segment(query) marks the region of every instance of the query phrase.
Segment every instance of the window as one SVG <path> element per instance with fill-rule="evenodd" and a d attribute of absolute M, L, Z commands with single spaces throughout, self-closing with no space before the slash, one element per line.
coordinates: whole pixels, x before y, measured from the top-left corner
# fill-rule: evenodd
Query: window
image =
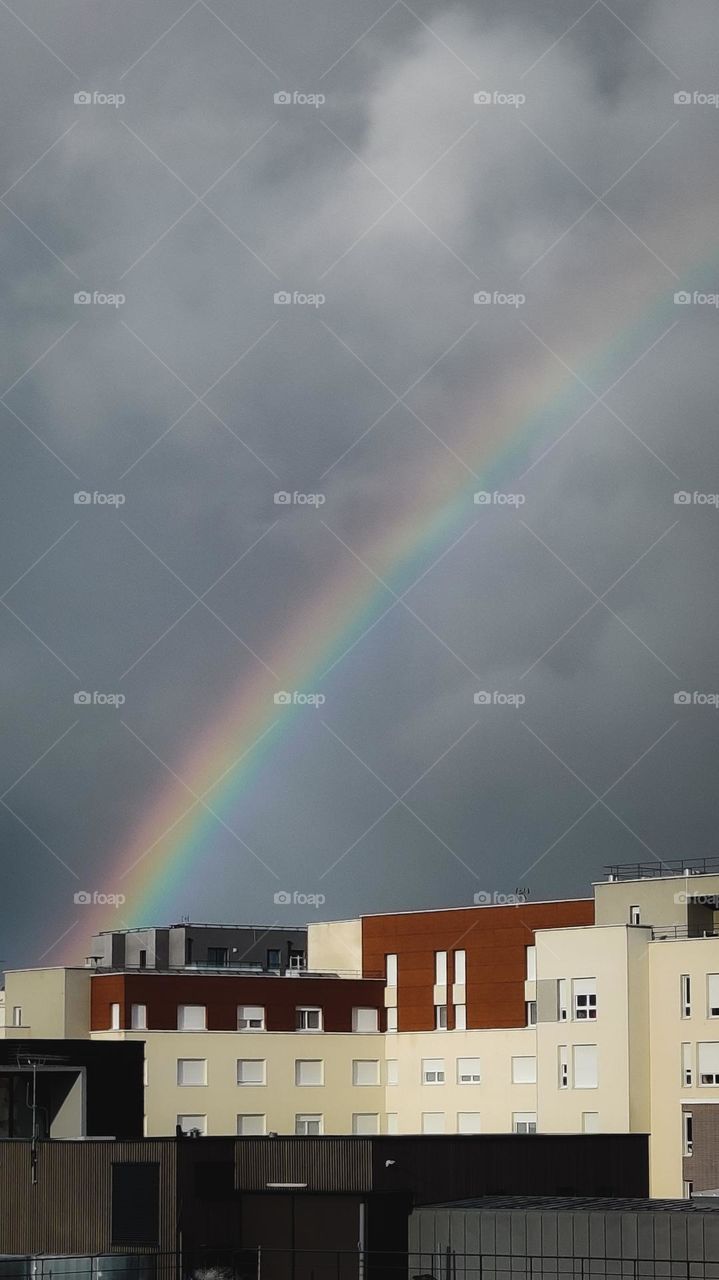
<path fill-rule="evenodd" d="M 390 987 L 396 987 L 398 976 L 398 958 L 396 954 L 388 954 L 385 959 L 386 985 Z"/>
<path fill-rule="evenodd" d="M 386 1082 L 388 1086 L 393 1086 L 398 1085 L 399 1077 L 398 1064 L 398 1060 L 394 1059 L 386 1059 Z"/>
<path fill-rule="evenodd" d="M 364 1008 L 358 1007 L 352 1009 L 352 1028 L 354 1032 L 363 1033 L 370 1033 L 378 1031 L 378 1011 L 373 1008 Z"/>
<path fill-rule="evenodd" d="M 291 971 L 298 971 L 306 968 L 306 961 L 304 951 L 294 951 L 290 950 L 288 961 L 288 966 Z"/>
<path fill-rule="evenodd" d="M 445 1081 L 445 1064 L 444 1059 L 422 1059 L 422 1084 L 443 1084 Z"/>
<path fill-rule="evenodd" d="M 629 921 L 631 925 L 639 925 L 641 922 L 641 913 L 639 905 L 631 905 L 629 909 Z"/>
<path fill-rule="evenodd" d="M 691 980 L 689 975 L 681 975 L 680 981 L 681 991 L 681 1018 L 687 1018 L 691 1017 Z"/>
<path fill-rule="evenodd" d="M 448 1025 L 447 1020 L 447 1005 L 435 1005 L 435 1030 L 446 1030 Z"/>
<path fill-rule="evenodd" d="M 681 1081 L 683 1086 L 691 1087 L 693 1082 L 692 1059 L 692 1047 L 690 1043 L 683 1043 L 681 1047 Z"/>
<path fill-rule="evenodd" d="M 557 1012 L 559 1021 L 566 1021 L 568 1018 L 568 983 L 567 979 L 562 978 L 557 980 Z"/>
<path fill-rule="evenodd" d="M 266 1064 L 265 1060 L 237 1060 L 237 1081 L 238 1085 L 265 1085 L 266 1081 Z"/>
<path fill-rule="evenodd" d="M 457 1059 L 457 1084 L 479 1084 L 481 1080 L 480 1058 L 476 1057 L 461 1057 Z"/>
<path fill-rule="evenodd" d="M 147 1029 L 147 1010 L 145 1004 L 131 1004 L 131 1028 L 143 1030 Z"/>
<path fill-rule="evenodd" d="M 263 1114 L 241 1114 L 237 1116 L 237 1132 L 238 1136 L 261 1136 L 265 1134 L 266 1130 L 266 1116 Z"/>
<path fill-rule="evenodd" d="M 115 1030 L 120 1029 L 120 1003 L 112 1003 L 110 1006 L 110 1029 Z"/>
<path fill-rule="evenodd" d="M 527 981 L 536 981 L 536 946 L 532 945 L 525 948 L 526 954 L 526 962 L 525 973 Z"/>
<path fill-rule="evenodd" d="M 322 1134 L 323 1130 L 323 1117 L 319 1114 L 307 1115 L 309 1114 L 297 1114 L 295 1117 L 295 1134 L 303 1136 L 314 1136 Z"/>
<path fill-rule="evenodd" d="M 573 1069 L 573 1087 L 577 1089 L 598 1088 L 598 1058 L 596 1045 L 572 1045 Z"/>
<path fill-rule="evenodd" d="M 269 948 L 267 951 L 267 969 L 281 969 L 281 953 L 279 949 L 273 948 Z"/>
<path fill-rule="evenodd" d="M 140 968 L 146 968 L 147 964 L 147 950 L 142 948 L 139 952 L 139 958 L 138 962 Z"/>
<path fill-rule="evenodd" d="M 537 1002 L 535 1000 L 525 1002 L 525 1007 L 526 1025 L 529 1027 L 537 1025 Z"/>
<path fill-rule="evenodd" d="M 185 1135 L 195 1132 L 205 1137 L 207 1130 L 207 1119 L 206 1115 L 192 1114 L 194 1115 L 177 1115 L 177 1124 Z"/>
<path fill-rule="evenodd" d="M 476 1134 L 480 1132 L 480 1112 L 457 1112 L 457 1132 L 460 1134 Z"/>
<path fill-rule="evenodd" d="M 435 985 L 445 986 L 447 982 L 447 951 L 437 951 L 435 954 Z"/>
<path fill-rule="evenodd" d="M 424 1134 L 443 1134 L 445 1131 L 445 1117 L 444 1113 L 436 1112 L 423 1112 L 421 1119 L 421 1132 Z"/>
<path fill-rule="evenodd" d="M 386 1133 L 389 1135 L 393 1135 L 398 1134 L 399 1130 L 398 1121 L 398 1113 L 387 1112 L 386 1115 Z"/>
<path fill-rule="evenodd" d="M 23 1025 L 22 1020 L 22 1007 L 14 1005 L 12 1013 L 12 1025 L 15 1027 L 20 1027 Z"/>
<path fill-rule="evenodd" d="M 511 1077 L 513 1083 L 537 1083 L 536 1056 L 513 1056 L 511 1060 Z"/>
<path fill-rule="evenodd" d="M 322 1017 L 322 1010 L 317 1007 L 298 1007 L 296 1010 L 296 1029 L 299 1031 L 321 1031 L 323 1026 Z"/>
<path fill-rule="evenodd" d="M 688 1112 L 683 1112 L 683 1155 L 687 1157 L 693 1155 L 693 1120 L 692 1113 Z"/>
<path fill-rule="evenodd" d="M 265 1011 L 264 1007 L 258 1006 L 239 1006 L 237 1010 L 237 1027 L 238 1031 L 261 1031 L 265 1030 Z"/>
<path fill-rule="evenodd" d="M 707 1015 L 710 1019 L 719 1017 L 719 974 L 707 974 Z"/>
<path fill-rule="evenodd" d="M 355 1113 L 352 1117 L 352 1134 L 374 1135 L 379 1133 L 379 1115 L 375 1113 Z"/>
<path fill-rule="evenodd" d="M 466 1004 L 458 1004 L 454 1006 L 455 1026 L 455 1030 L 466 1030 Z"/>
<path fill-rule="evenodd" d="M 684 1198 L 691 1199 L 693 1192 L 693 1182 L 684 1180 L 683 1186 Z"/>
<path fill-rule="evenodd" d="M 227 947 L 208 947 L 207 954 L 207 963 L 209 967 L 223 967 L 227 966 L 229 953 Z"/>
<path fill-rule="evenodd" d="M 719 1084 L 719 1042 L 700 1042 L 697 1046 L 697 1062 L 698 1084 L 703 1085 L 714 1085 Z"/>
<path fill-rule="evenodd" d="M 177 1086 L 203 1086 L 207 1084 L 207 1061 L 203 1059 L 177 1059 Z"/>
<path fill-rule="evenodd" d="M 295 1060 L 295 1084 L 299 1086 L 321 1086 L 324 1082 L 324 1064 L 323 1060 Z"/>
<path fill-rule="evenodd" d="M 398 1026 L 397 1007 L 388 1007 L 386 1010 L 386 1026 L 387 1032 L 397 1032 Z"/>
<path fill-rule="evenodd" d="M 599 1132 L 599 1112 L 582 1112 L 582 1133 L 595 1133 Z"/>
<path fill-rule="evenodd" d="M 531 1134 L 536 1133 L 537 1123 L 536 1113 L 531 1113 L 515 1112 L 512 1117 L 512 1124 L 513 1132 L 520 1134 Z"/>
<path fill-rule="evenodd" d="M 454 953 L 454 982 L 459 985 L 464 985 L 466 982 L 466 950 L 456 950 Z"/>
<path fill-rule="evenodd" d="M 569 1081 L 568 1062 L 568 1049 L 567 1045 L 558 1045 L 558 1088 L 563 1089 L 568 1088 Z"/>
<path fill-rule="evenodd" d="M 178 1030 L 185 1031 L 206 1030 L 206 1010 L 205 1006 L 193 1005 L 180 1005 L 178 1008 Z"/>
<path fill-rule="evenodd" d="M 354 1060 L 352 1066 L 352 1079 L 353 1085 L 360 1086 L 375 1086 L 380 1084 L 380 1065 L 378 1060 Z"/>
<path fill-rule="evenodd" d="M 575 1020 L 595 1020 L 597 1016 L 596 978 L 585 978 L 573 980 L 573 1016 Z"/>
<path fill-rule="evenodd" d="M 118 1162 L 111 1164 L 111 1214 L 110 1243 L 114 1246 L 132 1245 L 157 1246 L 160 1241 L 160 1207 L 159 1200 L 160 1164 L 152 1162 Z"/>

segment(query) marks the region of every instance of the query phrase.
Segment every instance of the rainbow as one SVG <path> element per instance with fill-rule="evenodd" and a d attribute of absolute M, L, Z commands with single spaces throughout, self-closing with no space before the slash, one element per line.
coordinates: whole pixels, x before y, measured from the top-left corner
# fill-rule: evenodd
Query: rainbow
<path fill-rule="evenodd" d="M 220 715 L 196 737 L 188 754 L 175 767 L 184 783 L 168 781 L 136 824 L 103 878 L 108 887 L 127 896 L 121 911 L 105 907 L 81 912 L 81 931 L 69 930 L 66 945 L 77 964 L 79 946 L 86 946 L 89 931 L 123 925 L 160 923 L 168 892 L 190 875 L 203 875 L 214 829 L 271 760 L 279 742 L 300 730 L 306 708 L 274 705 L 277 682 L 259 663 L 251 679 L 242 680 L 226 702 Z M 478 516 L 471 496 L 477 488 L 495 487 L 511 475 L 518 475 L 557 434 L 557 418 L 569 425 L 588 402 L 586 392 L 561 363 L 537 343 L 535 364 L 523 368 L 522 377 L 482 410 L 481 427 L 470 405 L 463 416 L 465 453 L 453 443 L 480 482 L 447 453 L 447 465 L 413 477 L 407 486 L 408 499 L 391 524 L 360 549 L 361 557 L 398 595 L 453 544 Z M 321 690 L 347 651 L 392 604 L 392 596 L 349 552 L 336 573 L 296 615 L 265 660 L 280 675 L 285 689 Z M 640 278 L 633 282 L 634 318 L 608 341 L 581 352 L 571 362 L 588 385 L 602 388 L 625 371 L 681 314 L 673 304 L 673 284 L 658 294 L 650 281 Z M 681 287 L 706 287 L 718 260 L 714 257 L 689 271 Z M 617 303 L 606 284 L 601 291 L 602 313 L 612 315 Z M 196 797 L 205 797 L 214 812 L 210 814 Z M 245 851 L 249 866 L 254 860 L 251 850 Z"/>

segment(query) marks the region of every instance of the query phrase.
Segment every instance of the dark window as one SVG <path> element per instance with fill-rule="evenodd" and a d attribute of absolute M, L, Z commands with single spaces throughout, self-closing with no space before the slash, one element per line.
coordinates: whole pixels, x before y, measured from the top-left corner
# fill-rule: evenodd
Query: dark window
<path fill-rule="evenodd" d="M 139 968 L 145 968 L 147 963 L 147 951 L 143 949 L 139 953 Z"/>
<path fill-rule="evenodd" d="M 268 949 L 267 954 L 267 965 L 268 969 L 281 968 L 281 953 L 279 949 Z"/>
<path fill-rule="evenodd" d="M 112 1199 L 111 1244 L 116 1245 L 159 1245 L 159 1163 L 130 1163 L 112 1164 Z"/>
<path fill-rule="evenodd" d="M 228 949 L 220 947 L 208 947 L 207 954 L 207 961 L 209 966 L 214 967 L 225 967 L 228 963 Z"/>

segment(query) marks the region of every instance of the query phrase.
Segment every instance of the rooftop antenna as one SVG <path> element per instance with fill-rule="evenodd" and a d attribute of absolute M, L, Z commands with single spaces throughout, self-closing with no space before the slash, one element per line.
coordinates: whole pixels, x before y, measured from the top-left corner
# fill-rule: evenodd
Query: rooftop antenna
<path fill-rule="evenodd" d="M 39 1067 L 43 1067 L 50 1063 L 68 1062 L 68 1058 L 58 1055 L 45 1055 L 17 1052 L 17 1067 L 32 1070 L 32 1084 L 28 1091 L 27 1101 L 32 1117 L 31 1154 L 31 1184 L 36 1185 L 38 1180 L 37 1167 L 37 1145 L 39 1136 L 38 1129 L 38 1112 L 46 1109 L 38 1107 L 37 1096 L 37 1072 Z"/>

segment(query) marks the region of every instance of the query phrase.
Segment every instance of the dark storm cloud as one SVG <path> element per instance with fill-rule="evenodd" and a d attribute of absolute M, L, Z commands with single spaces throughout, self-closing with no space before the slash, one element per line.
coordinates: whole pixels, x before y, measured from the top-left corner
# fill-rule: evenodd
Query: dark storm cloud
<path fill-rule="evenodd" d="M 710 706 L 674 706 L 677 689 L 714 691 L 716 507 L 673 503 L 675 490 L 717 492 L 715 308 L 672 305 L 679 288 L 717 289 L 710 261 L 717 111 L 673 102 L 678 90 L 712 92 L 713 9 L 699 0 L 680 22 L 673 6 L 533 4 L 313 6 L 158 5 L 19 2 L 0 16 L 8 57 L 2 84 L 11 126 L 3 133 L 3 395 L 2 686 L 5 730 L 1 766 L 5 964 L 36 961 L 71 923 L 82 956 L 85 926 L 71 899 L 77 887 L 105 890 L 139 817 L 177 782 L 192 745 L 242 684 L 251 684 L 328 583 L 364 558 L 371 622 L 393 603 L 383 552 L 408 516 L 420 527 L 438 501 L 465 492 L 467 512 L 401 573 L 401 590 L 422 579 L 326 676 L 327 706 L 273 745 L 257 778 L 208 829 L 202 869 L 168 893 L 163 917 L 271 919 L 276 879 L 248 854 L 247 845 L 289 886 L 327 894 L 327 916 L 466 900 L 477 890 L 530 885 L 535 896 L 583 892 L 607 861 L 711 853 L 716 814 L 711 765 L 719 724 Z M 527 439 L 483 480 L 482 463 L 542 404 L 552 405 Z M 277 489 L 324 492 L 322 512 L 277 509 Z M 76 689 L 124 691 L 123 710 L 75 707 Z M 522 508 L 472 507 L 472 489 L 521 491 Z M 475 307 L 472 295 L 480 290 L 523 291 L 522 308 Z M 522 708 L 474 705 L 477 689 L 522 692 Z M 96 490 L 125 497 L 121 508 L 74 505 L 73 493 Z M 275 306 L 278 290 L 323 293 L 322 307 Z M 524 93 L 523 106 L 475 106 L 474 93 Z M 122 107 L 73 103 L 83 90 L 125 94 Z M 121 306 L 74 304 L 78 290 L 125 295 Z M 275 104 L 279 91 L 325 95 L 322 106 Z"/>

